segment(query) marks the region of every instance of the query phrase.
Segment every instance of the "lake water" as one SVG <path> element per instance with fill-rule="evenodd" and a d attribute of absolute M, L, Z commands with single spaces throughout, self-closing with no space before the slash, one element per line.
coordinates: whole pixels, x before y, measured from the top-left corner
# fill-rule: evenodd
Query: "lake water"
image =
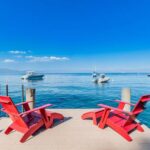
<path fill-rule="evenodd" d="M 8 83 L 9 87 L 9 95 L 11 96 L 15 103 L 22 101 L 21 95 L 21 85 L 24 84 L 26 88 L 36 88 L 36 106 L 39 106 L 43 104 L 49 103 L 53 104 L 53 108 L 98 108 L 97 104 L 101 103 L 113 106 L 116 106 L 116 103 L 112 100 L 120 99 L 121 95 L 121 89 L 125 87 L 131 88 L 132 94 L 132 102 L 135 104 L 140 97 L 145 94 L 150 94 L 150 78 L 145 74 L 135 74 L 115 73 L 107 74 L 111 79 L 110 83 L 104 84 L 100 84 L 98 85 L 93 83 L 92 80 L 91 74 L 81 73 L 76 74 L 47 74 L 44 80 L 31 82 L 23 81 L 20 80 L 21 75 L 0 75 L 0 94 L 5 96 L 5 84 Z M 150 127 L 150 103 L 149 103 L 146 110 L 138 117 L 142 122 Z"/>

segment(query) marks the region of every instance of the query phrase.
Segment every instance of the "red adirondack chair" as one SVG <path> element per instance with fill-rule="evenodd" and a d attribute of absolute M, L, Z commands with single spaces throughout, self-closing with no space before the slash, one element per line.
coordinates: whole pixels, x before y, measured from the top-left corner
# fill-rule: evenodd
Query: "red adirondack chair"
<path fill-rule="evenodd" d="M 101 108 L 96 110 L 95 110 L 84 113 L 81 117 L 83 120 L 90 119 L 94 120 L 93 121 L 94 126 L 95 125 L 99 125 L 98 124 L 102 116 L 104 109 L 105 108 Z M 127 104 L 133 106 L 135 105 L 133 104 L 125 102 L 127 103 L 123 102 L 122 102 L 120 103 L 119 103 L 118 107 L 119 109 L 123 109 L 126 103 Z M 120 101 L 115 100 L 117 101 L 115 102 L 120 102 Z"/>
<path fill-rule="evenodd" d="M 116 102 L 119 102 L 118 108 L 116 108 L 101 104 L 98 105 L 102 108 L 100 112 L 101 112 L 101 118 L 99 123 L 98 126 L 103 129 L 106 125 L 110 127 L 118 133 L 127 140 L 130 141 L 132 141 L 132 139 L 129 135 L 129 133 L 136 129 L 141 132 L 144 132 L 144 130 L 141 125 L 140 123 L 136 122 L 136 118 L 140 113 L 144 111 L 145 107 L 145 105 L 149 100 L 150 102 L 150 95 L 144 95 L 146 96 L 142 96 L 136 104 L 132 104 L 121 101 L 116 100 Z M 123 109 L 126 104 L 134 106 L 134 107 L 131 112 L 125 111 Z"/>
<path fill-rule="evenodd" d="M 23 135 L 21 139 L 20 138 L 20 142 L 24 142 L 40 128 L 44 125 L 46 129 L 52 126 L 54 121 L 54 119 L 58 119 L 62 120 L 64 118 L 61 114 L 45 110 L 47 107 L 51 106 L 51 104 L 47 104 L 37 108 L 35 108 L 31 110 L 28 103 L 32 102 L 31 101 L 20 103 L 16 105 L 15 105 L 10 97 L 6 96 L 0 96 L 0 104 L 3 106 L 2 111 L 8 114 L 8 115 L 11 119 L 13 123 L 6 129 L 5 134 L 9 134 L 9 133 L 14 130 L 23 133 Z M 19 106 L 22 105 L 25 111 L 26 112 L 19 113 L 17 106 Z"/>

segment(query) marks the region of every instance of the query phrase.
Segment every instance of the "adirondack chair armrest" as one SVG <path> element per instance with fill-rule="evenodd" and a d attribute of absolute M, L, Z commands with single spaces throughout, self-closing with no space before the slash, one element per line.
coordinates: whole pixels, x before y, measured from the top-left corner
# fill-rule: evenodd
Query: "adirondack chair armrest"
<path fill-rule="evenodd" d="M 34 101 L 25 101 L 27 102 L 23 102 L 15 104 L 17 106 L 23 105 L 26 104 L 33 102 Z"/>
<path fill-rule="evenodd" d="M 124 110 L 113 107 L 107 105 L 101 104 L 99 104 L 97 105 L 103 108 L 112 110 L 116 111 L 129 115 L 133 115 L 133 113 L 132 112 L 124 111 Z"/>
<path fill-rule="evenodd" d="M 32 109 L 19 114 L 21 116 L 26 114 L 30 114 L 30 113 L 38 111 L 42 109 L 44 109 L 50 106 L 52 106 L 52 104 L 45 104 L 47 105 L 43 105 L 43 106 Z"/>
<path fill-rule="evenodd" d="M 128 105 L 135 106 L 135 104 L 126 102 L 119 100 L 115 100 L 115 102 L 127 104 Z"/>

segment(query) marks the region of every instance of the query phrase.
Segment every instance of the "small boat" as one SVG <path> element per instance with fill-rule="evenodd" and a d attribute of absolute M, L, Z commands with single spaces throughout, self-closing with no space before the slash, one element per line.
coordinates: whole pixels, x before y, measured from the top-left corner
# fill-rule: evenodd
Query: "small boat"
<path fill-rule="evenodd" d="M 93 76 L 93 82 L 98 83 L 105 83 L 109 82 L 110 78 L 105 76 L 105 74 L 101 74 L 94 72 L 92 76 Z"/>
<path fill-rule="evenodd" d="M 97 78 L 100 74 L 96 72 L 93 72 L 92 76 L 93 78 Z"/>
<path fill-rule="evenodd" d="M 150 77 L 150 74 L 146 75 L 149 77 Z"/>
<path fill-rule="evenodd" d="M 36 73 L 32 71 L 28 71 L 26 74 L 21 77 L 21 79 L 28 80 L 42 80 L 44 76 L 44 74 L 42 74 Z"/>
<path fill-rule="evenodd" d="M 99 79 L 98 82 L 101 83 L 105 83 L 109 82 L 110 78 L 105 76 L 106 75 L 102 74 Z"/>

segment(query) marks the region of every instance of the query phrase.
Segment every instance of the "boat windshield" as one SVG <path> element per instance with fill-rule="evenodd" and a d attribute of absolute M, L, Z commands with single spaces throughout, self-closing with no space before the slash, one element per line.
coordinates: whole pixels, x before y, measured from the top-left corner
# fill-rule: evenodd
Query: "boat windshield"
<path fill-rule="evenodd" d="M 36 73 L 32 71 L 28 71 L 27 74 L 32 75 Z"/>
<path fill-rule="evenodd" d="M 105 74 L 101 74 L 101 78 L 105 78 Z"/>

